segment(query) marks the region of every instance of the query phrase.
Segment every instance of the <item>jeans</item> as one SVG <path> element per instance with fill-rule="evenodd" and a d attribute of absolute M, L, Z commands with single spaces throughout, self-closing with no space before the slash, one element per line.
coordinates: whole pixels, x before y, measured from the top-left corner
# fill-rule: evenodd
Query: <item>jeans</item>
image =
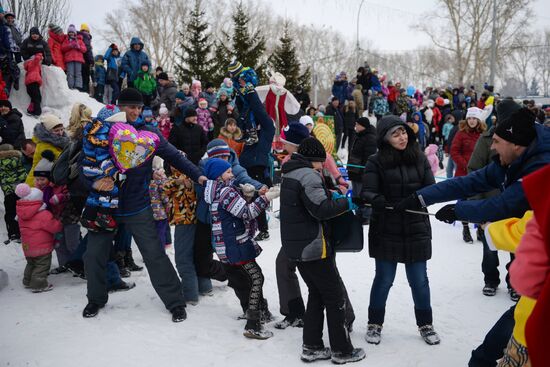
<path fill-rule="evenodd" d="M 446 174 L 447 178 L 452 178 L 454 175 L 455 164 L 451 157 L 449 156 L 446 169 Z"/>
<path fill-rule="evenodd" d="M 120 284 L 122 281 L 119 270 L 118 266 L 117 266 L 115 261 L 109 261 L 107 264 L 106 280 L 107 288 L 111 288 L 116 285 Z"/>
<path fill-rule="evenodd" d="M 320 347 L 324 346 L 322 337 L 324 325 L 324 313 L 326 308 L 327 321 L 330 345 L 333 352 L 350 353 L 353 348 L 346 323 L 346 299 L 344 295 L 343 284 L 338 273 L 335 261 L 331 258 L 318 260 L 305 262 L 298 262 L 297 266 L 303 279 L 308 287 L 308 299 L 306 311 L 304 317 L 303 342 L 304 345 L 315 347 Z"/>
<path fill-rule="evenodd" d="M 116 234 L 114 238 L 114 246 L 116 252 L 125 252 L 131 249 L 131 245 L 132 237 L 131 233 L 127 230 L 125 225 L 122 223 L 118 223 L 118 228 Z M 156 233 L 156 227 L 155 230 Z"/>
<path fill-rule="evenodd" d="M 58 266 L 64 266 L 73 258 L 73 254 L 77 249 L 80 243 L 81 235 L 80 230 L 80 226 L 77 222 L 73 224 L 64 224 L 62 232 L 63 236 L 59 246 L 55 250 L 58 261 Z"/>
<path fill-rule="evenodd" d="M 76 62 L 66 62 L 67 75 L 68 85 L 70 89 L 82 89 L 83 84 L 82 73 L 82 63 Z"/>
<path fill-rule="evenodd" d="M 174 241 L 175 258 L 176 268 L 182 280 L 182 291 L 186 302 L 198 302 L 199 293 L 208 292 L 212 289 L 212 284 L 210 278 L 198 277 L 196 271 L 194 261 L 194 241 L 196 229 L 196 224 L 178 224 L 175 226 Z"/>
<path fill-rule="evenodd" d="M 517 306 L 514 305 L 502 315 L 496 323 L 486 335 L 481 345 L 476 348 L 472 353 L 471 358 L 468 363 L 468 367 L 493 367 L 497 365 L 496 361 L 503 357 L 504 351 L 511 336 L 515 325 L 514 315 L 515 307 Z"/>
<path fill-rule="evenodd" d="M 181 283 L 173 266 L 165 252 L 160 249 L 160 241 L 157 235 L 151 207 L 138 213 L 133 215 L 115 218 L 118 223 L 124 224 L 126 229 L 134 239 L 142 255 L 150 277 L 152 285 L 167 309 L 171 310 L 178 306 L 186 306 L 181 289 Z M 84 258 L 85 271 L 87 282 L 87 293 L 88 301 L 101 306 L 106 304 L 108 300 L 107 286 L 105 273 L 115 234 L 110 232 L 88 232 L 88 246 Z"/>
<path fill-rule="evenodd" d="M 112 104 L 116 104 L 120 91 L 120 87 L 119 86 L 118 81 L 113 81 L 108 84 L 111 86 L 112 92 L 111 92 L 112 94 L 110 103 Z"/>
<path fill-rule="evenodd" d="M 405 268 L 408 281 L 411 288 L 415 309 L 416 322 L 418 326 L 432 324 L 432 313 L 430 301 L 430 292 L 429 283 L 427 275 L 426 261 L 420 261 L 418 262 L 405 264 Z M 376 274 L 372 286 L 370 295 L 369 316 L 369 323 L 382 325 L 384 321 L 386 303 L 390 288 L 392 287 L 396 272 L 397 262 L 383 261 L 378 259 L 375 261 L 376 267 Z"/>

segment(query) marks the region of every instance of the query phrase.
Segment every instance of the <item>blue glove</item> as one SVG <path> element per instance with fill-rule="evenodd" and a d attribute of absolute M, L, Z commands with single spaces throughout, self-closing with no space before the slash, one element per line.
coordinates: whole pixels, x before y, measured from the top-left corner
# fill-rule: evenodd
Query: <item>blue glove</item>
<path fill-rule="evenodd" d="M 332 191 L 332 195 L 331 198 L 333 201 L 336 200 L 343 198 L 345 198 L 347 199 L 346 195 L 344 195 L 337 191 Z"/>

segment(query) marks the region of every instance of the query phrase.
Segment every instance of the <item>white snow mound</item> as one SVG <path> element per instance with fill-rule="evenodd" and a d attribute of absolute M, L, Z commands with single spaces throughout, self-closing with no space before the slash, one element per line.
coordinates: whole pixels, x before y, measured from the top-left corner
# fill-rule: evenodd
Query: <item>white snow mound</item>
<path fill-rule="evenodd" d="M 42 65 L 42 76 L 43 82 L 40 89 L 42 94 L 42 107 L 43 113 L 49 112 L 54 114 L 61 118 L 65 125 L 68 125 L 71 110 L 74 103 L 82 103 L 90 107 L 95 115 L 104 105 L 98 102 L 87 94 L 74 90 L 69 89 L 67 82 L 66 75 L 61 68 L 54 66 L 46 66 Z M 13 107 L 18 109 L 23 115 L 22 119 L 25 127 L 26 136 L 30 138 L 32 135 L 34 127 L 39 120 L 32 116 L 27 115 L 26 111 L 30 101 L 24 82 L 25 78 L 25 71 L 23 67 L 23 63 L 20 63 L 20 86 L 19 90 L 12 89 L 9 99 Z"/>

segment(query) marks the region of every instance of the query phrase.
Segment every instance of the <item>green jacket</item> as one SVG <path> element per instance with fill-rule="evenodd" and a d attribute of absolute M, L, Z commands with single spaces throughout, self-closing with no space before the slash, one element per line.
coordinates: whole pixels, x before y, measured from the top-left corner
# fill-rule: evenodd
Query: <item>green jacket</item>
<path fill-rule="evenodd" d="M 5 195 L 14 193 L 16 185 L 25 181 L 27 174 L 21 162 L 21 154 L 19 151 L 12 148 L 11 150 L 0 150 L 0 186 Z"/>
<path fill-rule="evenodd" d="M 147 72 L 140 70 L 137 77 L 134 81 L 134 85 L 136 89 L 137 89 L 142 93 L 146 95 L 153 95 L 156 88 L 156 82 L 152 75 Z"/>

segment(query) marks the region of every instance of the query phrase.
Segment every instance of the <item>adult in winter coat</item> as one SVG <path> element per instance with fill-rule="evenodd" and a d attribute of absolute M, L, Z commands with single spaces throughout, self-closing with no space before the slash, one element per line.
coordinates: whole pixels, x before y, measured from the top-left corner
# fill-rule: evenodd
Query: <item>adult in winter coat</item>
<path fill-rule="evenodd" d="M 239 116 L 237 109 L 231 101 L 229 96 L 225 90 L 220 90 L 218 94 L 217 106 L 216 110 L 213 114 L 214 121 L 215 125 L 214 135 L 215 137 L 217 132 L 219 133 L 221 129 L 229 118 L 232 118 L 237 121 Z M 242 149 L 242 147 L 239 151 L 239 155 Z"/>
<path fill-rule="evenodd" d="M 57 25 L 53 24 L 49 24 L 48 29 L 48 39 L 47 43 L 51 51 L 53 65 L 57 66 L 61 68 L 65 71 L 66 67 L 61 47 L 66 36 L 63 32 L 62 28 Z"/>
<path fill-rule="evenodd" d="M 282 172 L 280 222 L 282 248 L 288 259 L 295 262 L 309 290 L 307 307 L 304 319 L 303 340 L 301 359 L 307 362 L 331 358 L 334 363 L 357 362 L 366 356 L 362 349 L 354 349 L 349 336 L 349 330 L 346 321 L 346 300 L 344 287 L 337 268 L 334 256 L 334 250 L 331 243 L 331 230 L 328 220 L 343 214 L 352 208 L 352 203 L 342 196 L 333 200 L 319 172 L 326 157 L 326 153 L 322 144 L 314 138 L 306 138 L 301 142 L 297 153 L 293 154 L 290 160 L 283 165 Z M 325 348 L 322 337 L 324 313 L 326 308 L 330 348 Z"/>
<path fill-rule="evenodd" d="M 376 271 L 370 295 L 369 318 L 366 338 L 369 343 L 376 344 L 380 342 L 385 313 L 386 301 L 395 276 L 398 263 L 404 263 L 408 280 L 413 296 L 416 321 L 420 334 L 429 345 L 439 344 L 439 337 L 432 326 L 433 322 L 426 263 L 431 257 L 431 230 L 429 216 L 388 209 L 419 189 L 436 183 L 426 156 L 420 150 L 412 129 L 398 117 L 392 115 L 383 117 L 377 124 L 378 152 L 368 158 L 363 179 L 362 198 L 373 207 L 369 230 L 369 255 L 376 261 Z"/>
<path fill-rule="evenodd" d="M 25 133 L 23 123 L 21 118 L 22 114 L 17 109 L 13 108 L 9 100 L 0 100 L 0 136 L 2 144 L 10 144 L 16 149 L 21 149 L 25 140 Z"/>
<path fill-rule="evenodd" d="M 188 109 L 185 115 L 183 124 L 173 126 L 169 136 L 168 141 L 178 149 L 186 153 L 189 160 L 195 164 L 198 164 L 200 160 L 206 151 L 206 147 L 208 143 L 207 138 L 202 129 L 197 123 L 197 115 L 196 111 L 192 109 Z"/>
<path fill-rule="evenodd" d="M 126 74 L 129 87 L 133 87 L 134 80 L 136 79 L 141 68 L 144 63 L 151 67 L 151 64 L 148 55 L 143 51 L 144 45 L 139 37 L 132 37 L 130 44 L 130 49 L 124 55 L 121 62 L 121 67 L 122 71 Z"/>
<path fill-rule="evenodd" d="M 117 223 L 124 224 L 125 228 L 133 237 L 144 258 L 153 286 L 166 307 L 172 314 L 172 322 L 180 322 L 186 319 L 185 302 L 181 289 L 181 283 L 175 270 L 168 257 L 162 249 L 155 225 L 152 211 L 150 207 L 149 186 L 152 175 L 152 158 L 142 165 L 125 172 L 125 181 L 120 184 L 118 208 L 116 215 Z M 88 234 L 88 247 L 84 258 L 87 283 L 87 291 L 88 303 L 83 311 L 83 317 L 87 318 L 96 316 L 99 311 L 107 302 L 108 296 L 105 273 L 110 251 L 115 236 L 114 232 L 90 232 Z M 155 153 L 181 172 L 200 184 L 206 182 L 206 177 L 202 176 L 198 168 L 182 155 L 174 146 L 167 142 L 158 130 L 145 124 L 140 116 L 143 99 L 141 93 L 133 88 L 129 88 L 122 91 L 118 100 L 119 108 L 125 113 L 126 123 L 130 124 L 138 131 L 148 131 L 157 135 L 159 140 Z M 108 190 L 112 189 L 116 183 L 109 177 L 105 177 L 99 182 L 100 186 Z M 89 185 L 93 184 L 87 180 Z"/>
<path fill-rule="evenodd" d="M 172 111 L 175 106 L 175 96 L 177 92 L 177 88 L 176 84 L 172 81 L 170 81 L 168 76 L 166 72 L 162 72 L 158 75 L 159 93 L 159 98 L 158 105 L 165 104 L 168 111 Z"/>
<path fill-rule="evenodd" d="M 23 36 L 19 28 L 15 22 L 15 14 L 11 12 L 6 12 L 4 15 L 5 22 L 5 26 L 10 32 L 10 41 L 11 51 L 14 56 L 15 63 L 19 63 L 21 60 L 20 47 L 23 40 Z"/>
<path fill-rule="evenodd" d="M 68 85 L 70 89 L 77 89 L 82 90 L 83 85 L 82 72 L 83 65 L 85 64 L 84 56 L 83 56 L 86 51 L 86 47 L 83 41 L 82 36 L 77 34 L 75 26 L 71 24 L 68 29 L 67 35 L 62 44 L 62 50 L 67 70 L 67 75 Z"/>
<path fill-rule="evenodd" d="M 351 94 L 352 97 L 355 102 L 357 109 L 358 115 L 361 117 L 364 111 L 364 100 L 362 90 L 362 85 L 358 83 L 358 84 L 355 85 L 354 89 Z"/>
<path fill-rule="evenodd" d="M 82 66 L 82 78 L 83 82 L 82 86 L 82 90 L 87 93 L 89 92 L 89 84 L 90 80 L 91 70 L 94 66 L 94 58 L 92 44 L 92 37 L 88 24 L 82 22 L 80 29 L 77 34 L 82 37 L 86 50 L 83 55 L 84 59 L 84 63 Z"/>
<path fill-rule="evenodd" d="M 477 141 L 482 133 L 486 130 L 486 124 L 481 120 L 482 110 L 476 107 L 469 107 L 466 117 L 466 121 L 459 121 L 459 130 L 456 134 L 453 140 L 450 152 L 450 156 L 456 166 L 455 177 L 465 176 L 467 173 L 467 166 Z M 463 240 L 467 243 L 474 243 L 470 232 L 469 227 L 467 222 L 463 222 Z"/>
<path fill-rule="evenodd" d="M 307 92 L 300 86 L 298 86 L 293 94 L 296 99 L 300 104 L 300 109 L 305 112 L 309 106 L 311 102 L 310 98 Z"/>
<path fill-rule="evenodd" d="M 347 90 L 348 84 L 347 77 L 346 73 L 343 71 L 336 75 L 331 91 L 333 96 L 337 98 L 341 106 L 342 105 L 343 106 L 347 96 Z"/>
<path fill-rule="evenodd" d="M 42 53 L 44 58 L 43 61 L 43 65 L 51 65 L 52 59 L 50 49 L 47 42 L 44 40 L 37 27 L 33 27 L 30 29 L 30 33 L 29 37 L 24 40 L 21 45 L 21 55 L 23 58 L 23 60 L 27 60 L 35 54 L 38 53 Z"/>
<path fill-rule="evenodd" d="M 356 137 L 349 154 L 347 169 L 349 178 L 352 183 L 353 197 L 359 197 L 362 190 L 362 178 L 365 166 L 369 157 L 377 152 L 377 144 L 376 129 L 370 124 L 370 120 L 365 117 L 360 117 L 355 124 Z M 367 224 L 369 221 L 371 210 L 368 206 L 361 209 L 364 223 Z"/>
<path fill-rule="evenodd" d="M 340 102 L 337 96 L 332 98 L 331 103 L 327 107 L 325 113 L 326 116 L 334 116 L 334 125 L 336 144 L 335 146 L 337 150 L 340 148 L 340 143 L 342 138 L 342 134 L 344 129 L 344 120 L 342 112 L 340 109 Z"/>
<path fill-rule="evenodd" d="M 550 162 L 550 128 L 535 124 L 535 116 L 526 107 L 514 112 L 510 110 L 501 114 L 497 105 L 498 124 L 494 134 L 492 147 L 498 154 L 488 166 L 464 176 L 444 181 L 430 187 L 419 190 L 398 204 L 398 208 L 417 210 L 435 203 L 465 198 L 499 188 L 502 192 L 497 196 L 483 200 L 463 200 L 445 206 L 436 213 L 436 218 L 447 223 L 451 223 L 457 220 L 465 220 L 476 223 L 491 222 L 512 217 L 521 218 L 530 207 L 520 182 L 524 176 L 545 166 Z M 506 312 L 487 335 L 483 343 L 472 354 L 470 365 L 492 365 L 503 356 L 503 351 L 512 333 L 513 324 L 513 308 Z"/>
<path fill-rule="evenodd" d="M 355 124 L 360 115 L 358 113 L 354 100 L 348 100 L 343 112 L 344 122 L 344 129 L 342 143 L 342 147 L 345 147 L 346 140 L 349 138 L 348 145 L 348 149 L 352 146 L 355 139 Z"/>
<path fill-rule="evenodd" d="M 32 139 L 36 146 L 33 158 L 33 163 L 32 168 L 27 177 L 26 183 L 33 188 L 34 184 L 34 176 L 33 172 L 35 167 L 42 158 L 42 153 L 46 150 L 51 150 L 54 154 L 55 160 L 61 154 L 62 150 L 66 147 L 70 140 L 64 130 L 62 122 L 58 117 L 52 114 L 43 114 L 40 118 L 40 123 L 35 125 L 34 132 Z"/>

